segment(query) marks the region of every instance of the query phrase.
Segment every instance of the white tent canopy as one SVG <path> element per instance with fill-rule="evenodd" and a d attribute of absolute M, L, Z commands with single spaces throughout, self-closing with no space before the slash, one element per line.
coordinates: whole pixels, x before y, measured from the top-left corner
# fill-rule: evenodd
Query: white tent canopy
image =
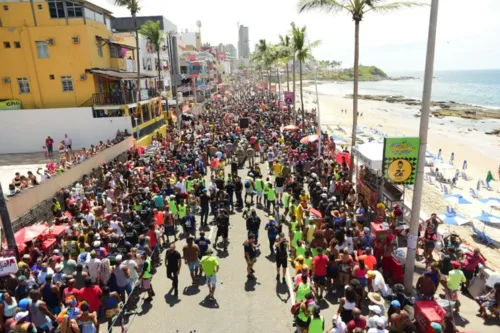
<path fill-rule="evenodd" d="M 382 169 L 382 165 L 384 144 L 376 142 L 370 142 L 354 147 L 355 153 L 355 157 L 364 165 L 372 169 Z"/>

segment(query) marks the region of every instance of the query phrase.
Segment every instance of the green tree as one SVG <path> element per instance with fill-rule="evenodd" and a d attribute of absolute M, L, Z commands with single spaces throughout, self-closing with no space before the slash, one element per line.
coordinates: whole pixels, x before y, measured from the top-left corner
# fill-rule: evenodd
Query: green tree
<path fill-rule="evenodd" d="M 266 40 L 264 39 L 260 39 L 262 40 L 259 40 L 255 47 L 255 51 L 253 54 L 252 59 L 251 59 L 253 63 L 255 63 L 259 70 L 261 80 L 263 79 L 262 70 L 266 68 L 265 65 L 265 61 L 266 53 L 268 50 L 268 44 Z"/>
<path fill-rule="evenodd" d="M 116 6 L 121 7 L 125 7 L 129 10 L 132 17 L 134 21 L 134 25 L 136 44 L 136 57 L 137 77 L 137 81 L 136 85 L 137 93 L 136 91 L 137 101 L 141 100 L 140 99 L 140 89 L 141 85 L 140 78 L 140 68 L 139 45 L 139 39 L 137 19 L 137 14 L 140 10 L 139 0 L 109 0 Z"/>
<path fill-rule="evenodd" d="M 157 90 L 160 91 L 161 73 L 162 68 L 160 58 L 160 50 L 162 42 L 164 42 L 165 38 L 165 34 L 161 31 L 160 26 L 160 21 L 154 22 L 149 20 L 143 24 L 140 28 L 138 32 L 143 36 L 144 36 L 149 46 L 156 51 L 157 55 L 157 61 L 158 79 Z"/>
<path fill-rule="evenodd" d="M 289 35 L 284 35 L 286 36 L 279 35 L 281 50 L 282 60 L 285 62 L 286 66 L 287 89 L 287 91 L 290 91 L 289 82 L 289 63 L 290 61 L 293 57 L 293 51 L 291 39 Z"/>
<path fill-rule="evenodd" d="M 298 7 L 300 13 L 316 9 L 329 13 L 346 12 L 351 15 L 355 25 L 355 39 L 354 62 L 353 106 L 353 124 L 352 131 L 351 154 L 356 142 L 357 112 L 358 114 L 358 86 L 359 46 L 359 33 L 360 23 L 367 12 L 371 11 L 381 13 L 393 11 L 416 6 L 421 6 L 427 4 L 409 1 L 407 2 L 395 2 L 389 3 L 385 0 L 299 0 Z M 353 173 L 354 159 L 351 157 L 350 174 L 351 181 Z"/>

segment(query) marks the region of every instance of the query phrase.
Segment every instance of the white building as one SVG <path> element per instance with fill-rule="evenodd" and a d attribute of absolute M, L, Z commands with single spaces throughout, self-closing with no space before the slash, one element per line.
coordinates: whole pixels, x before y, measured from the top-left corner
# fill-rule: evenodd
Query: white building
<path fill-rule="evenodd" d="M 201 36 L 199 32 L 189 32 L 186 28 L 186 30 L 181 32 L 180 34 L 180 38 L 183 42 L 186 45 L 190 45 L 199 50 L 200 49 L 202 45 L 201 40 Z"/>

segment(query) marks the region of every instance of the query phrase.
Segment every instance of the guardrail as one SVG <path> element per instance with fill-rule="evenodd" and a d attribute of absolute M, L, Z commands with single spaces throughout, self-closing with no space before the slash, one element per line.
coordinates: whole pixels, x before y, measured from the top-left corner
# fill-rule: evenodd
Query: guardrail
<path fill-rule="evenodd" d="M 102 151 L 88 159 L 59 175 L 52 176 L 52 178 L 36 186 L 29 188 L 16 196 L 8 199 L 7 206 L 10 216 L 12 222 L 40 203 L 55 196 L 55 195 L 62 187 L 66 187 L 76 181 L 82 178 L 83 175 L 90 173 L 93 168 L 97 168 L 105 162 L 112 160 L 119 155 L 134 146 L 134 139 L 130 136 L 123 141 Z"/>

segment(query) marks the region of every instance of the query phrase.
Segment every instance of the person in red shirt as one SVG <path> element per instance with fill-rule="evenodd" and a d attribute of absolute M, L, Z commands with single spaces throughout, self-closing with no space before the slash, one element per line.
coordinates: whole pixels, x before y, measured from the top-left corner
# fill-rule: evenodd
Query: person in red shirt
<path fill-rule="evenodd" d="M 76 280 L 73 278 L 71 278 L 67 283 L 67 287 L 63 289 L 63 300 L 66 300 L 68 297 L 73 296 L 76 298 L 80 297 L 79 296 L 79 289 L 75 288 Z"/>
<path fill-rule="evenodd" d="M 359 308 L 353 308 L 352 312 L 353 318 L 352 320 L 347 323 L 347 331 L 348 333 L 352 333 L 356 328 L 360 328 L 364 330 L 365 330 L 367 325 L 367 321 L 365 317 L 361 315 L 361 312 Z"/>
<path fill-rule="evenodd" d="M 47 149 L 48 155 L 48 157 L 52 159 L 54 158 L 53 153 L 53 146 L 54 140 L 49 136 L 48 136 L 45 141 L 45 145 Z"/>
<path fill-rule="evenodd" d="M 314 257 L 312 262 L 313 270 L 312 268 L 314 282 L 319 288 L 318 298 L 321 299 L 323 298 L 323 293 L 325 288 L 326 282 L 327 271 L 327 267 L 329 260 L 328 256 L 324 255 L 322 247 L 318 247 L 316 250 L 318 251 L 318 255 Z"/>
<path fill-rule="evenodd" d="M 98 285 L 94 285 L 90 277 L 87 277 L 84 281 L 84 287 L 80 289 L 78 293 L 78 297 L 80 301 L 86 301 L 89 306 L 89 312 L 94 312 L 99 310 L 102 304 L 101 303 L 100 296 L 102 295 L 102 291 Z"/>
<path fill-rule="evenodd" d="M 474 248 L 474 252 L 466 251 L 462 254 L 464 259 L 462 266 L 462 270 L 466 278 L 466 287 L 468 288 L 470 283 L 479 264 L 482 264 L 485 268 L 489 268 L 490 270 L 495 271 L 486 265 L 486 259 L 482 255 L 479 248 Z"/>

